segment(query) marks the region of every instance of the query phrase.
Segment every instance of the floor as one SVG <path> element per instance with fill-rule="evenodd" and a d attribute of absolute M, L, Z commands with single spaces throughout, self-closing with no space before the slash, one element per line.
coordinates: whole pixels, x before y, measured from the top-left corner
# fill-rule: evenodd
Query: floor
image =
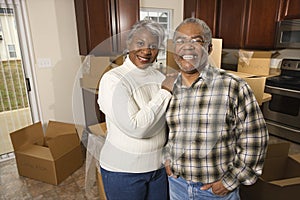
<path fill-rule="evenodd" d="M 94 185 L 91 189 L 86 192 L 85 187 L 85 164 L 60 184 L 56 186 L 38 181 L 29 178 L 21 177 L 18 175 L 16 163 L 15 158 L 11 158 L 0 162 L 0 200 L 41 200 L 39 199 L 47 200 L 96 200 L 100 199 L 98 193 L 99 195 L 97 184 Z"/>
<path fill-rule="evenodd" d="M 100 199 L 97 184 L 96 184 L 87 192 L 85 189 L 85 164 L 64 181 L 60 185 L 56 186 L 48 184 L 28 178 L 22 177 L 18 175 L 16 163 L 13 155 L 12 158 L 8 158 L 0 160 L 0 200 L 37 200 L 41 199 L 46 200 L 69 200 L 96 200 Z M 290 150 L 290 154 L 300 153 L 300 144 L 291 143 Z M 270 135 L 270 143 L 286 142 L 286 141 L 276 137 Z"/>

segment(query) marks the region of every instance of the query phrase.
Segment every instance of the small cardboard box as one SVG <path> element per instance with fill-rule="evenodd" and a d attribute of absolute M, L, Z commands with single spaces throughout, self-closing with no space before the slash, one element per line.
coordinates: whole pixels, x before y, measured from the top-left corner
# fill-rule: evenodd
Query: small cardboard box
<path fill-rule="evenodd" d="M 238 65 L 237 71 L 240 72 L 252 74 L 261 76 L 265 76 L 269 75 L 271 59 L 273 52 L 269 51 L 253 51 L 239 50 L 239 54 Z"/>
<path fill-rule="evenodd" d="M 81 87 L 85 88 L 94 89 L 98 89 L 99 84 L 100 80 L 104 73 L 119 65 L 122 61 L 122 57 L 121 56 L 117 58 L 114 62 L 119 63 L 117 64 L 113 63 L 110 61 L 110 57 L 98 57 L 90 56 L 92 57 L 87 57 L 83 62 L 82 66 L 83 76 L 84 77 L 80 78 L 80 83 Z"/>
<path fill-rule="evenodd" d="M 79 137 L 74 124 L 70 124 L 59 122 L 49 121 L 45 135 L 44 134 L 41 122 L 36 123 L 11 133 L 10 136 L 14 149 L 18 171 L 19 175 L 31 178 L 55 185 L 59 184 L 80 167 L 83 163 L 83 156 Z"/>
<path fill-rule="evenodd" d="M 270 100 L 271 96 L 271 95 L 264 93 L 266 78 L 265 76 L 257 76 L 253 74 L 249 74 L 245 73 L 232 71 L 228 70 L 229 73 L 236 75 L 244 79 L 249 85 L 252 90 L 259 105 L 262 105 L 262 103 L 268 100 Z"/>
<path fill-rule="evenodd" d="M 280 143 L 276 144 L 269 144 L 265 162 L 262 175 L 254 185 L 250 186 L 241 186 L 240 195 L 241 193 L 241 199 L 246 200 L 270 200 L 297 199 L 299 198 L 300 184 L 300 155 L 298 154 L 291 156 L 288 155 L 289 149 L 289 143 Z"/>

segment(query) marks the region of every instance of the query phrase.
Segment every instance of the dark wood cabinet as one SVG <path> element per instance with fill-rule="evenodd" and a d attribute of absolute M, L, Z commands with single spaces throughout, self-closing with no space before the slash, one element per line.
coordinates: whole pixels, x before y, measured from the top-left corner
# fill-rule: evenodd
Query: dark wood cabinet
<path fill-rule="evenodd" d="M 134 23 L 139 20 L 139 0 L 74 0 L 75 8 L 78 39 L 80 55 L 87 55 L 93 52 L 93 54 L 107 56 L 121 54 L 125 47 L 125 34 L 123 35 L 125 31 L 129 30 Z M 101 47 L 98 45 L 101 44 Z"/>
<path fill-rule="evenodd" d="M 256 49 L 273 49 L 275 42 L 276 27 L 280 5 L 280 0 L 221 0 L 220 5 L 219 28 L 217 36 L 223 39 L 223 44 L 225 48 L 233 48 Z"/>
<path fill-rule="evenodd" d="M 242 0 L 220 0 L 219 9 L 218 27 L 218 31 L 217 36 L 223 39 L 223 47 L 228 48 L 239 48 L 243 46 L 243 40 L 245 32 L 245 28 L 244 23 L 245 25 L 246 5 L 246 1 Z"/>
<path fill-rule="evenodd" d="M 282 0 L 282 2 L 280 14 L 280 20 L 298 19 L 300 19 L 300 0 Z"/>
<path fill-rule="evenodd" d="M 192 17 L 198 18 L 204 20 L 211 29 L 213 37 L 216 37 L 217 19 L 217 0 L 208 0 L 210 1 L 204 0 L 185 0 L 184 3 L 184 11 L 183 16 L 184 14 L 184 19 Z"/>
<path fill-rule="evenodd" d="M 223 48 L 264 49 L 273 49 L 274 47 L 276 30 L 276 25 L 279 18 L 279 11 L 282 6 L 282 1 L 290 1 L 288 0 L 215 0 L 211 1 L 199 0 L 184 0 L 184 18 L 191 17 L 196 17 L 205 20 L 211 28 L 213 33 L 213 37 L 222 38 L 223 40 Z"/>
<path fill-rule="evenodd" d="M 248 0 L 248 7 L 246 10 L 245 36 L 244 40 L 244 44 L 242 47 L 246 48 L 255 49 L 271 49 L 275 47 L 275 42 L 276 26 L 277 24 L 280 5 L 280 0 Z"/>

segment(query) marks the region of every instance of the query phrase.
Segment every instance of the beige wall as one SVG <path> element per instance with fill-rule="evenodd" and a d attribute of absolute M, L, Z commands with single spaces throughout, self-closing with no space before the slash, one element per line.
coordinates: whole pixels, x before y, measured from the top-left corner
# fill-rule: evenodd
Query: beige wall
<path fill-rule="evenodd" d="M 34 66 L 37 82 L 38 97 L 40 102 L 42 121 L 55 120 L 73 123 L 73 112 L 72 105 L 73 87 L 75 79 L 77 80 L 76 75 L 80 67 L 80 59 L 78 51 L 78 47 L 75 16 L 74 0 L 27 0 L 27 10 L 28 14 L 34 53 Z M 140 5 L 144 7 L 173 9 L 173 29 L 180 23 L 183 17 L 183 0 L 140 0 Z M 52 66 L 48 68 L 41 68 L 38 64 L 39 58 L 50 58 Z M 78 108 L 77 115 L 82 116 L 82 108 Z M 80 96 L 77 96 L 78 106 L 80 106 Z"/>
<path fill-rule="evenodd" d="M 80 59 L 78 51 L 74 4 L 72 0 L 27 0 L 27 12 L 28 14 L 32 40 L 34 53 L 34 68 L 36 75 L 38 91 L 41 109 L 41 115 L 43 122 L 47 122 L 49 120 L 55 120 L 73 123 L 72 108 L 72 94 L 73 86 L 76 74 L 80 66 Z M 50 58 L 51 60 L 52 66 L 48 68 L 42 68 L 37 64 L 38 58 Z"/>

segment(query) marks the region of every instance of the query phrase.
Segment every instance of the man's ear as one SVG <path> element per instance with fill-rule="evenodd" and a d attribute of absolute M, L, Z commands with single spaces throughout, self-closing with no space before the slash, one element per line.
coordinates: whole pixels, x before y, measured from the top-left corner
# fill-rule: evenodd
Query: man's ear
<path fill-rule="evenodd" d="M 213 50 L 213 46 L 211 42 L 208 46 L 208 54 L 210 55 Z"/>

